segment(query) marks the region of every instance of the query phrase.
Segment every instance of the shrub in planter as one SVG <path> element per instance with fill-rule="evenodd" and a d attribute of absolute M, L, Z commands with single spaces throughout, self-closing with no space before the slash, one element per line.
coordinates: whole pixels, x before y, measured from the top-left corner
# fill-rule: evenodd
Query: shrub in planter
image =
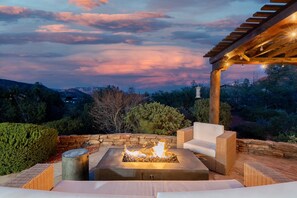
<path fill-rule="evenodd" d="M 139 105 L 131 109 L 131 110 L 127 115 L 125 119 L 126 122 L 133 132 L 144 133 L 152 133 L 162 135 L 174 135 L 177 130 L 191 125 L 191 122 L 185 118 L 185 116 L 179 112 L 175 108 L 163 105 L 155 102 L 156 103 L 150 103 L 142 105 Z"/>
<path fill-rule="evenodd" d="M 57 131 L 53 129 L 42 126 L 32 124 L 10 123 L 0 123 L 0 175 L 2 175 L 21 171 L 47 159 L 56 152 L 57 136 Z"/>

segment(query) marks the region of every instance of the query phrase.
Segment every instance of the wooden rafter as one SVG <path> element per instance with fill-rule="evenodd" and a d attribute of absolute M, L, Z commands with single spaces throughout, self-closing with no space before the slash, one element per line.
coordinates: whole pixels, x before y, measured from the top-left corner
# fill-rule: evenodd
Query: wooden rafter
<path fill-rule="evenodd" d="M 230 63 L 234 63 L 253 64 L 263 62 L 270 63 L 269 58 L 274 61 L 291 63 L 296 57 L 290 57 L 297 54 L 293 51 L 297 48 L 297 42 L 290 42 L 287 34 L 288 30 L 297 29 L 297 1 L 293 0 L 271 0 L 271 3 L 277 3 L 275 4 L 269 4 L 262 7 L 263 11 L 255 13 L 254 16 L 246 20 L 240 27 L 235 29 L 235 31 L 231 33 L 221 42 L 209 52 L 204 57 L 210 57 L 210 63 L 213 64 L 217 62 L 224 62 L 229 61 Z M 295 15 L 296 20 L 292 22 L 293 15 Z M 215 64 L 217 67 L 213 68 L 218 70 L 219 64 Z M 294 58 L 291 60 L 288 58 Z"/>

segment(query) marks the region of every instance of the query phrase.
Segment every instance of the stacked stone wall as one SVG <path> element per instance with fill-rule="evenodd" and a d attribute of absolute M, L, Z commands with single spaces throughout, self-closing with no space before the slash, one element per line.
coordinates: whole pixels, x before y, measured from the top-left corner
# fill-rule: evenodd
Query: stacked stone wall
<path fill-rule="evenodd" d="M 126 145 L 128 147 L 141 147 L 152 146 L 159 141 L 165 141 L 169 147 L 174 148 L 176 147 L 177 140 L 175 136 L 166 136 L 151 134 L 140 134 L 123 133 L 119 134 L 108 134 L 86 135 L 81 135 L 59 136 L 58 141 L 58 151 L 64 151 L 72 149 L 90 146 L 122 146 Z M 249 153 L 259 155 L 265 155 L 278 157 L 289 158 L 293 158 L 297 159 L 297 144 L 286 143 L 280 142 L 266 141 L 250 139 L 237 139 L 237 151 L 240 152 Z"/>

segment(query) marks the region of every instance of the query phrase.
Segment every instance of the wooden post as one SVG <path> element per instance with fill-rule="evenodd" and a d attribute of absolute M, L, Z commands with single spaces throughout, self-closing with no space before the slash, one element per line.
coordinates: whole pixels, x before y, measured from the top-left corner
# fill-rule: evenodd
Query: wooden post
<path fill-rule="evenodd" d="M 219 124 L 220 105 L 220 85 L 221 75 L 221 71 L 220 69 L 218 70 L 214 70 L 211 72 L 210 83 L 210 100 L 209 119 L 209 123 L 214 124 Z"/>

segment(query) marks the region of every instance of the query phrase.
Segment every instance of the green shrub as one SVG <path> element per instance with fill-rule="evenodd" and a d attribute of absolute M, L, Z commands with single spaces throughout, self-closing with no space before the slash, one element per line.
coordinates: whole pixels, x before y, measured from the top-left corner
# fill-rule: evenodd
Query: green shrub
<path fill-rule="evenodd" d="M 156 103 L 151 103 L 137 106 L 131 109 L 131 111 L 126 115 L 125 120 L 128 126 L 133 132 L 144 133 L 151 133 L 163 135 L 171 135 L 175 134 L 176 130 L 186 127 L 190 126 L 191 122 L 185 119 L 184 115 L 178 112 L 175 108 L 163 105 L 155 102 Z"/>
<path fill-rule="evenodd" d="M 21 171 L 38 163 L 48 159 L 56 150 L 57 136 L 57 131 L 53 129 L 42 126 L 30 124 L 10 123 L 0 123 L 0 175 L 2 175 Z"/>
<path fill-rule="evenodd" d="M 54 121 L 46 123 L 44 125 L 57 130 L 60 136 L 61 135 L 65 135 L 78 134 L 82 134 L 84 130 L 85 127 L 82 121 L 83 120 L 77 119 L 78 118 L 73 119 L 69 117 L 66 117 L 59 120 Z"/>
<path fill-rule="evenodd" d="M 209 99 L 202 99 L 196 101 L 194 107 L 194 112 L 193 113 L 196 119 L 196 121 L 201 122 L 208 123 L 209 121 Z M 224 125 L 225 129 L 229 129 L 231 121 L 231 108 L 229 104 L 222 102 L 220 104 L 220 114 L 219 116 L 220 124 Z"/>

